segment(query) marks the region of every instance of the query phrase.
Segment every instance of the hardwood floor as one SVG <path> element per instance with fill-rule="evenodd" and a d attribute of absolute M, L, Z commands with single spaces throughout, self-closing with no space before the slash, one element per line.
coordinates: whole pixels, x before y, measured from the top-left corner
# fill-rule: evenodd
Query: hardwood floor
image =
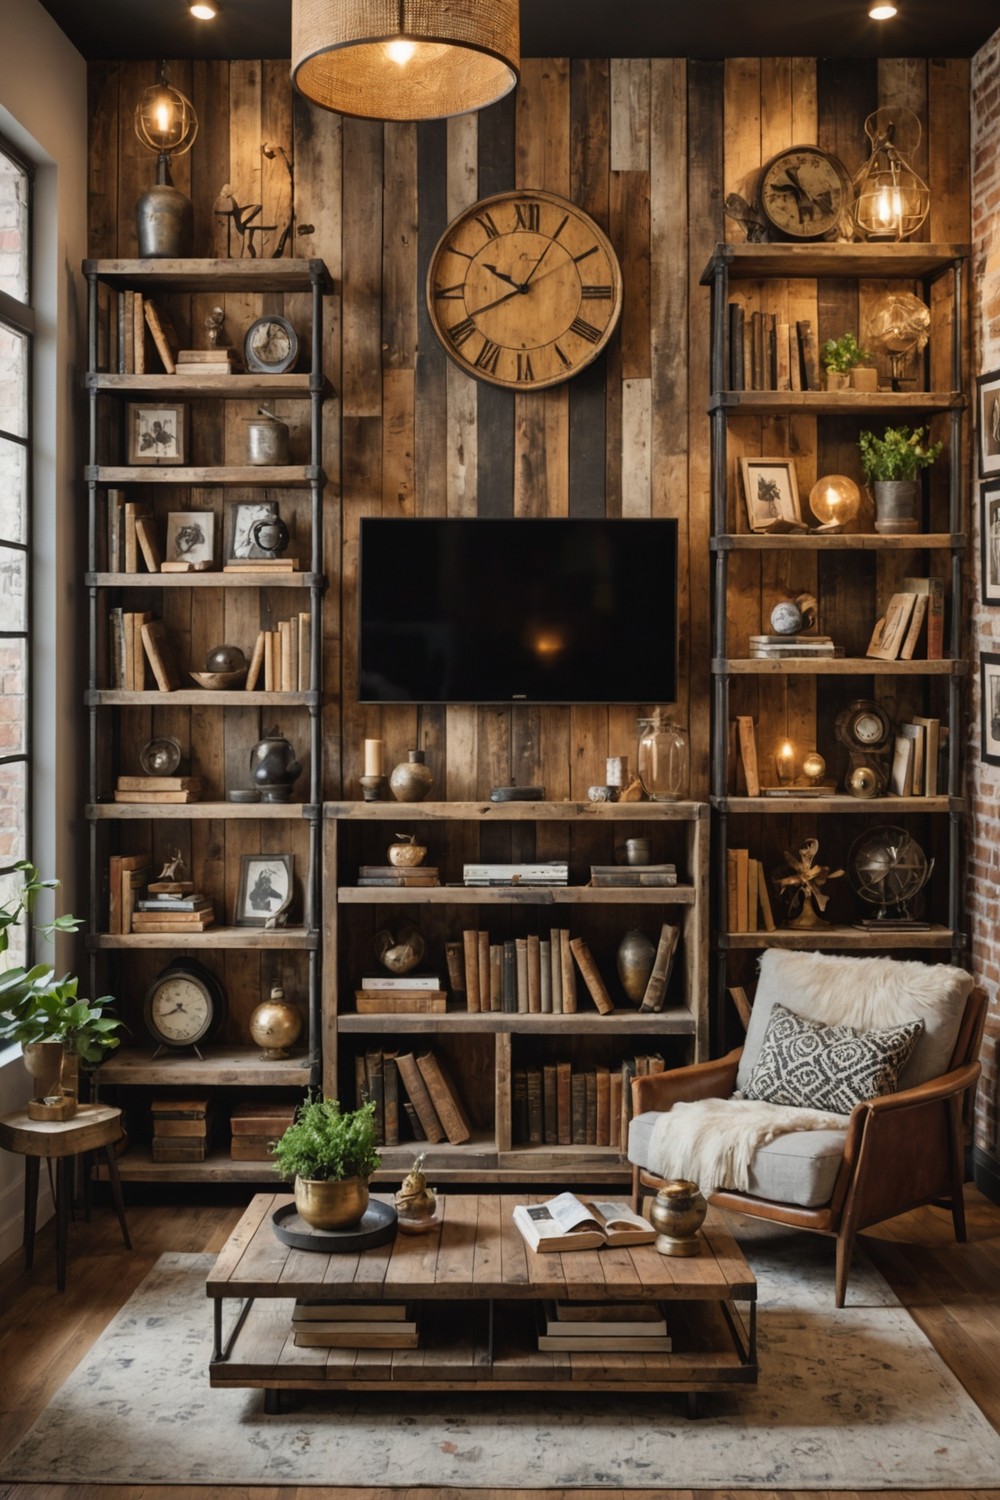
<path fill-rule="evenodd" d="M 113 1210 L 101 1203 L 88 1224 L 79 1219 L 71 1228 L 67 1288 L 61 1295 L 54 1290 L 54 1226 L 50 1223 L 37 1237 L 34 1269 L 24 1273 L 20 1251 L 0 1267 L 0 1456 L 7 1453 L 34 1422 L 69 1373 L 164 1251 L 217 1252 L 240 1216 L 241 1206 L 178 1203 L 169 1206 L 129 1203 L 128 1216 L 134 1251 L 124 1250 Z M 920 1210 L 864 1235 L 865 1248 L 907 1308 L 994 1426 L 1000 1431 L 1000 1210 L 972 1187 L 967 1188 L 968 1244 L 955 1245 L 949 1215 L 934 1208 Z M 150 1500 L 149 1485 L 98 1485 L 0 1484 L 0 1500 Z M 312 1500 L 331 1491 L 317 1487 L 182 1486 L 155 1487 L 156 1500 Z M 533 1490 L 531 1500 L 681 1500 L 738 1500 L 743 1491 L 600 1490 Z M 336 1488 L 337 1500 L 430 1500 L 457 1492 L 402 1486 L 389 1489 Z M 997 1489 L 893 1492 L 913 1500 L 955 1496 L 1000 1500 L 1000 1475 Z M 514 1500 L 522 1491 L 476 1489 L 473 1500 Z M 804 1500 L 846 1500 L 852 1492 L 809 1491 Z M 794 1491 L 756 1492 L 754 1497 L 793 1500 Z"/>

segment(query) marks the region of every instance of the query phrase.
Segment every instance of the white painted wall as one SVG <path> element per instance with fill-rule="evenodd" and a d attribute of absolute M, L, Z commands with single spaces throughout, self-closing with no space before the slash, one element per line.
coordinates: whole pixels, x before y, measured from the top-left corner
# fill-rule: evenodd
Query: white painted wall
<path fill-rule="evenodd" d="M 82 581 L 85 564 L 85 496 L 81 478 L 84 432 L 81 374 L 85 361 L 85 300 L 81 265 L 87 247 L 87 79 L 85 62 L 37 0 L 3 0 L 4 25 L 0 57 L 0 130 L 36 168 L 33 298 L 38 318 L 33 418 L 36 443 L 34 534 L 36 553 L 33 631 L 37 712 L 31 729 L 37 768 L 34 847 L 26 852 L 45 873 L 61 878 L 60 910 L 84 911 L 85 887 L 76 879 L 86 845 L 80 777 L 86 729 L 81 711 L 84 664 L 80 656 L 78 621 L 83 618 Z M 23 1162 L 0 1152 L 0 1261 L 16 1250 L 21 1242 Z M 23 1106 L 29 1094 L 28 1079 L 19 1055 L 0 1057 L 0 1115 Z M 77 968 L 82 959 L 67 944 L 55 957 L 63 969 Z M 44 1171 L 38 1223 L 52 1213 Z"/>

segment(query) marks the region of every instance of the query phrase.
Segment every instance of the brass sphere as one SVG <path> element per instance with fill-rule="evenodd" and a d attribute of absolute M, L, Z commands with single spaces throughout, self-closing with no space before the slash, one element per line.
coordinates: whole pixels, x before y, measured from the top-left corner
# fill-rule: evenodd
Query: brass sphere
<path fill-rule="evenodd" d="M 302 1017 L 296 1006 L 285 1000 L 281 989 L 275 989 L 267 1000 L 260 1003 L 250 1016 L 249 1029 L 252 1040 L 262 1048 L 262 1060 L 285 1060 L 289 1055 L 289 1050 L 297 1040 L 302 1030 Z"/>

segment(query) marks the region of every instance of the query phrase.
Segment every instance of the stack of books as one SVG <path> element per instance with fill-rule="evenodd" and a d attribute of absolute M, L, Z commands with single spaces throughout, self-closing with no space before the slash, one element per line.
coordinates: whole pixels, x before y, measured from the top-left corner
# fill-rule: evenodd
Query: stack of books
<path fill-rule="evenodd" d="M 537 862 L 507 863 L 467 863 L 463 865 L 463 883 L 468 886 L 545 885 L 568 885 L 568 863 L 559 861 Z"/>
<path fill-rule="evenodd" d="M 835 646 L 831 637 L 812 635 L 770 635 L 763 634 L 749 636 L 749 659 L 777 659 L 828 658 L 841 657 L 845 654 L 843 648 Z"/>
<path fill-rule="evenodd" d="M 412 1309 L 406 1304 L 379 1302 L 371 1303 L 296 1299 L 292 1315 L 293 1343 L 299 1347 L 405 1350 L 418 1348 L 419 1343 L 418 1325 Z"/>
<path fill-rule="evenodd" d="M 117 778 L 114 801 L 131 804 L 155 803 L 180 804 L 200 801 L 203 782 L 200 777 L 191 775 L 171 776 L 149 775 L 121 775 Z"/>
<path fill-rule="evenodd" d="M 293 1122 L 296 1106 L 282 1103 L 258 1103 L 237 1106 L 232 1109 L 230 1117 L 231 1140 L 230 1145 L 230 1159 L 247 1161 L 272 1160 L 272 1145 Z"/>
<path fill-rule="evenodd" d="M 935 796 L 946 783 L 946 777 L 941 777 L 940 752 L 947 740 L 948 730 L 937 718 L 914 716 L 912 722 L 902 723 L 898 726 L 895 742 L 889 789 L 895 796 Z"/>
<path fill-rule="evenodd" d="M 414 1013 L 442 1014 L 447 1009 L 447 995 L 437 975 L 418 975 L 410 973 L 403 976 L 377 976 L 363 977 L 360 989 L 355 991 L 356 1007 L 359 1014 Z"/>
<path fill-rule="evenodd" d="M 727 889 L 728 931 L 736 932 L 774 931 L 776 926 L 767 879 L 761 861 L 750 856 L 747 849 L 731 848 L 727 850 Z"/>
<path fill-rule="evenodd" d="M 236 349 L 226 346 L 220 346 L 209 349 L 200 350 L 180 349 L 175 354 L 175 372 L 187 378 L 233 373 L 242 371 L 243 365 L 241 357 Z"/>
<path fill-rule="evenodd" d="M 151 871 L 148 855 L 143 854 L 129 855 L 112 855 L 109 860 L 108 929 L 109 934 L 124 934 L 132 931 L 132 921 L 136 905 L 141 893 L 146 887 Z"/>
<path fill-rule="evenodd" d="M 208 1095 L 188 1098 L 152 1099 L 151 1106 L 153 1123 L 152 1158 L 153 1162 L 177 1162 L 200 1161 L 206 1159 L 210 1125 L 209 1102 Z"/>
<path fill-rule="evenodd" d="M 590 885 L 594 887 L 627 887 L 634 886 L 671 887 L 677 885 L 677 874 L 676 865 L 672 863 L 659 863 L 639 866 L 605 865 L 590 865 Z"/>
<path fill-rule="evenodd" d="M 466 1004 L 469 1011 L 504 1011 L 524 1013 L 575 1013 L 577 1009 L 576 971 L 569 929 L 552 928 L 547 936 L 535 934 L 493 943 L 487 930 L 467 929 L 462 934 Z"/>
<path fill-rule="evenodd" d="M 605 1353 L 613 1357 L 622 1352 L 647 1353 L 670 1352 L 672 1344 L 662 1306 L 658 1303 L 642 1302 L 596 1303 L 556 1302 L 546 1299 L 536 1305 L 538 1324 L 538 1349 L 547 1351 Z"/>
<path fill-rule="evenodd" d="M 132 921 L 132 931 L 137 932 L 172 934 L 180 935 L 190 931 L 203 931 L 216 921 L 212 899 L 190 888 L 178 890 L 169 888 L 179 884 L 190 887 L 190 883 L 165 882 L 149 885 L 146 896 L 136 901 Z"/>
<path fill-rule="evenodd" d="M 363 865 L 359 867 L 358 886 L 423 887 L 440 885 L 439 868 L 430 866 L 419 866 L 406 868 L 389 865 Z"/>
<path fill-rule="evenodd" d="M 367 1097 L 376 1099 L 376 1118 L 381 1121 L 385 1145 L 398 1144 L 399 1107 L 411 1125 L 413 1138 L 435 1144 L 446 1139 L 455 1146 L 471 1139 L 471 1126 L 460 1095 L 440 1057 L 432 1052 L 422 1054 L 392 1053 L 370 1053 L 355 1059 L 355 1080 L 356 1102 L 359 1106 Z M 397 1103 L 393 1121 L 392 1096 L 395 1088 Z M 379 1116 L 379 1098 L 383 1107 Z"/>
<path fill-rule="evenodd" d="M 659 1054 L 623 1058 L 620 1064 L 581 1069 L 566 1058 L 515 1068 L 512 1075 L 512 1140 L 516 1146 L 569 1145 L 605 1146 L 622 1151 L 627 1143 L 628 1125 L 631 1118 L 631 1081 L 636 1076 L 663 1071 L 665 1063 Z"/>
<path fill-rule="evenodd" d="M 729 390 L 773 390 L 777 391 L 820 390 L 822 386 L 817 339 L 811 320 L 779 321 L 776 314 L 759 311 L 747 311 L 740 302 L 731 302 L 728 307 L 729 351 Z"/>
<path fill-rule="evenodd" d="M 279 621 L 276 629 L 259 631 L 244 684 L 246 692 L 261 686 L 265 691 L 306 691 L 311 686 L 311 612 L 302 612 L 288 620 Z M 241 568 L 244 563 L 226 565 L 225 572 Z M 257 561 L 246 560 L 245 566 L 249 569 L 257 568 Z"/>

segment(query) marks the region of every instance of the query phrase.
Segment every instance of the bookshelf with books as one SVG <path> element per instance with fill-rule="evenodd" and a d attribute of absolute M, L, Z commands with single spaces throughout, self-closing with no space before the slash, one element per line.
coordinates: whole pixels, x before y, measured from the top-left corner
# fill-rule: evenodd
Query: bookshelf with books
<path fill-rule="evenodd" d="M 719 1047 L 740 1040 L 727 989 L 752 982 L 754 959 L 765 946 L 871 951 L 963 962 L 958 850 L 964 814 L 960 758 L 964 663 L 960 635 L 965 502 L 963 468 L 967 395 L 964 301 L 968 246 L 950 244 L 758 244 L 718 245 L 701 278 L 710 291 L 710 393 L 713 707 L 711 757 L 714 1023 Z M 793 925 L 786 898 L 787 856 L 818 842 L 817 863 L 832 872 L 847 871 L 853 843 L 864 831 L 890 825 L 912 836 L 934 866 L 911 925 L 862 926 L 863 907 L 848 876 L 831 875 L 824 890 L 829 902 L 816 926 Z M 924 476 L 915 532 L 878 532 L 864 490 L 858 442 L 860 431 L 881 424 L 924 426 L 945 451 Z M 740 482 L 748 457 L 771 453 L 791 462 L 801 500 L 795 530 L 752 529 Z M 813 353 L 848 329 L 879 355 L 878 390 L 821 390 Z M 894 365 L 877 338 L 878 319 L 889 291 L 919 298 L 929 313 L 927 348 Z M 820 524 L 806 502 L 813 484 L 826 474 L 852 477 L 862 493 L 859 512 L 840 527 Z M 852 708 L 873 702 L 888 724 L 881 761 L 851 742 L 844 726 Z M 815 621 L 798 636 L 767 635 L 775 605 L 804 596 L 816 601 Z M 875 765 L 874 790 L 863 778 L 847 785 L 852 768 Z M 797 765 L 792 775 L 776 761 L 787 745 Z M 819 754 L 806 775 L 801 764 L 805 753 Z M 790 359 L 776 357 L 783 334 Z"/>
<path fill-rule="evenodd" d="M 632 1073 L 707 1057 L 708 811 L 706 803 L 529 803 L 345 802 L 324 805 L 323 1087 L 342 1098 L 374 1097 L 381 1101 L 383 1178 L 398 1176 L 422 1150 L 436 1182 L 628 1182 L 624 1145 Z M 417 833 L 437 878 L 422 885 L 364 884 L 360 871 L 379 865 L 397 832 Z M 646 934 L 652 968 L 638 997 L 629 1000 L 617 971 L 617 950 L 626 931 Z M 409 941 L 419 956 L 407 973 L 380 975 L 376 953 L 391 941 L 393 954 Z M 627 867 L 615 862 L 615 849 L 639 833 L 650 841 L 650 866 Z M 605 883 L 592 872 L 634 872 L 631 883 Z M 657 870 L 657 884 L 640 883 L 646 868 Z"/>
<path fill-rule="evenodd" d="M 267 1164 L 229 1151 L 220 1127 L 198 1158 L 171 1161 L 148 1149 L 151 1098 L 174 1088 L 218 1098 L 216 1120 L 247 1095 L 287 1109 L 319 1075 L 319 889 L 322 776 L 324 402 L 331 393 L 323 372 L 323 300 L 334 288 L 321 260 L 87 260 L 89 451 L 85 473 L 89 511 L 89 656 L 86 701 L 91 727 L 88 807 L 91 883 L 88 935 L 93 983 L 119 995 L 131 1037 L 96 1071 L 95 1088 L 130 1117 L 130 1146 L 120 1162 L 123 1179 L 269 1180 Z M 189 954 L 212 969 L 224 996 L 223 1015 L 200 1057 L 187 1048 L 154 1055 L 142 999 L 166 965 Z M 302 350 L 298 366 L 280 373 L 245 372 L 239 351 L 253 318 L 280 310 L 296 326 Z M 250 1014 L 277 983 L 298 1009 L 304 1025 L 288 1057 L 264 1061 L 249 1032 Z M 287 800 L 253 800 L 252 751 L 275 732 L 286 737 L 301 768 Z M 254 919 L 240 893 L 248 862 L 256 858 L 289 880 L 290 899 L 277 925 Z M 287 428 L 288 442 L 275 461 L 257 463 L 248 423 L 260 421 L 262 406 Z M 191 890 L 159 892 L 148 888 L 172 855 L 180 856 Z M 149 762 L 150 747 L 166 745 L 177 765 Z"/>

